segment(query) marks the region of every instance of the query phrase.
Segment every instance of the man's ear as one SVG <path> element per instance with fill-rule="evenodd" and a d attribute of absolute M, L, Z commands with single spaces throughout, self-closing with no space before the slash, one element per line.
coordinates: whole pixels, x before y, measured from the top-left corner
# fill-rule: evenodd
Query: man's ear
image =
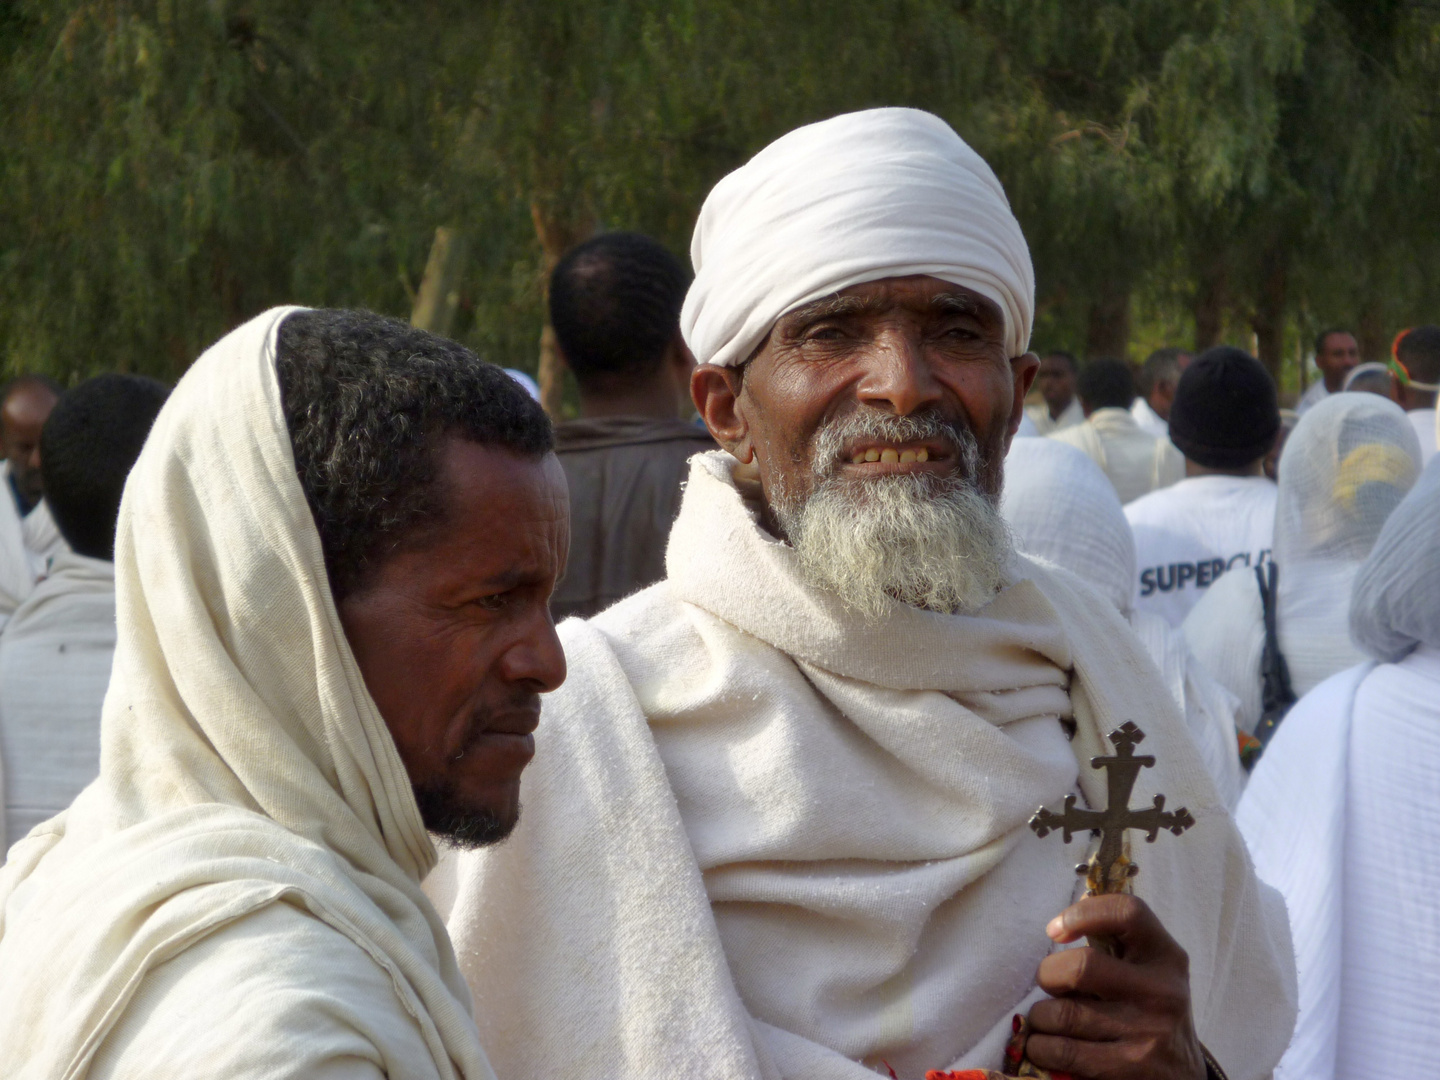
<path fill-rule="evenodd" d="M 712 435 L 721 446 L 740 461 L 747 464 L 753 460 L 754 450 L 748 423 L 740 403 L 743 381 L 741 369 L 705 364 L 695 367 L 690 380 L 691 394 L 697 410 Z"/>
<path fill-rule="evenodd" d="M 1017 432 L 1024 414 L 1025 399 L 1038 373 L 1040 362 L 1038 356 L 1032 352 L 1028 352 L 1010 360 L 1014 382 L 1014 394 L 1007 432 L 1007 445 Z"/>

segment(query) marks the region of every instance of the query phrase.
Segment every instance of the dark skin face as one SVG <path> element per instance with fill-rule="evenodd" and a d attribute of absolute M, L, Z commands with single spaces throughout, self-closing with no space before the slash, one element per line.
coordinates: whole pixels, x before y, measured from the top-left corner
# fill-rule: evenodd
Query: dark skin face
<path fill-rule="evenodd" d="M 866 408 L 899 417 L 928 411 L 969 427 L 991 467 L 997 467 L 1022 418 L 1024 397 L 1038 365 L 1032 354 L 1006 357 L 1003 317 L 991 302 L 971 291 L 925 275 L 861 284 L 782 316 L 741 375 L 735 367 L 698 366 L 690 384 L 696 406 L 715 439 L 740 461 L 757 467 L 763 491 L 772 491 L 778 478 L 789 491 L 803 495 L 813 488 L 813 439 L 822 425 Z M 858 478 L 896 473 L 960 474 L 959 456 L 940 443 L 882 445 L 867 442 L 845 447 L 841 474 Z M 852 461 L 870 449 L 916 460 Z"/>
<path fill-rule="evenodd" d="M 968 425 L 985 456 L 1002 457 L 1021 421 L 1024 397 L 1040 365 L 1034 356 L 1007 357 L 1001 313 L 979 295 L 931 277 L 915 276 L 857 285 L 837 294 L 844 303 L 823 302 L 783 315 L 741 375 L 735 369 L 701 365 L 690 383 L 697 408 L 720 446 L 758 470 L 763 490 L 770 491 L 779 476 L 791 491 L 807 492 L 813 484 L 811 450 L 815 433 L 827 422 L 865 408 L 902 416 L 930 410 Z M 1042 962 L 1036 979 L 1055 999 L 1037 1005 L 1031 1015 L 1037 1033 L 1029 1042 L 1032 1061 L 1088 1079 L 1204 1080 L 1205 1068 L 1191 1018 L 1187 956 L 1145 904 L 1132 896 L 1085 899 L 1061 912 L 1046 930 L 1058 944 L 1090 934 L 1106 934 L 1125 943 L 1124 960 L 1088 948 L 1053 954 Z M 856 478 L 906 472 L 958 475 L 962 464 L 939 447 L 925 460 L 853 463 L 853 454 L 871 447 L 845 446 L 842 473 Z M 919 445 L 887 449 L 918 451 Z"/>
<path fill-rule="evenodd" d="M 1076 387 L 1076 374 L 1067 360 L 1062 357 L 1052 355 L 1041 359 L 1036 384 L 1047 405 L 1051 419 L 1058 419 L 1075 397 Z"/>
<path fill-rule="evenodd" d="M 343 628 L 367 686 L 391 733 L 417 794 L 423 788 L 447 788 L 463 812 L 489 816 L 504 833 L 518 820 L 520 775 L 533 756 L 541 694 L 558 688 L 566 674 L 565 658 L 549 614 L 548 600 L 564 564 L 569 542 L 568 490 L 556 456 L 534 459 L 452 437 L 442 446 L 440 479 L 446 509 L 442 519 L 385 560 L 363 586 L 337 604 Z"/>
<path fill-rule="evenodd" d="M 1327 334 L 1315 358 L 1316 365 L 1322 374 L 1327 390 L 1333 393 L 1340 391 L 1346 375 L 1361 362 L 1356 338 L 1344 331 Z"/>
<path fill-rule="evenodd" d="M 0 407 L 0 427 L 3 431 L 4 448 L 16 486 L 31 504 L 37 502 L 43 494 L 40 470 L 39 444 L 43 425 L 58 400 L 57 396 L 45 386 L 27 384 L 14 388 Z"/>

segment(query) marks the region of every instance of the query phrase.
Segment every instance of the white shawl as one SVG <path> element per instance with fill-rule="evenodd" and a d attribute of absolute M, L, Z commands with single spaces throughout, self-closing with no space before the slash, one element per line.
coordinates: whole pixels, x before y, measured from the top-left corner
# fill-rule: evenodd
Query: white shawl
<path fill-rule="evenodd" d="M 1136 804 L 1160 790 L 1199 819 L 1186 837 L 1143 847 L 1138 888 L 1189 952 L 1198 1030 L 1235 1080 L 1267 1076 L 1289 1037 L 1295 995 L 1282 907 L 1254 879 L 1243 847 L 1161 683 L 1113 608 L 1068 575 L 1020 561 L 1021 577 L 975 618 L 947 617 L 896 604 L 879 622 L 859 624 L 837 599 L 800 582 L 791 549 L 765 535 L 732 481 L 728 454 L 697 455 L 668 553 L 669 578 L 590 621 L 561 627 L 571 671 L 564 687 L 547 698 L 519 828 L 503 847 L 450 860 L 438 882 L 487 1045 L 507 1080 L 564 1075 L 867 1078 L 886 1061 L 907 1077 L 958 1064 L 997 1067 L 1012 1013 L 1035 1000 L 1034 970 L 1048 948 L 1042 926 L 1072 898 L 1081 850 L 1034 837 L 1024 824 L 1040 801 L 1056 807 L 1077 780 L 1086 800 L 1104 799 L 1101 774 L 1076 764 L 1109 749 L 1101 733 L 1137 718 L 1161 764 L 1140 777 Z M 1068 748 L 1056 718 L 1071 712 L 1079 730 Z"/>
<path fill-rule="evenodd" d="M 275 330 L 290 309 L 274 309 L 230 333 L 197 361 L 165 404 L 127 484 L 119 520 L 115 560 L 118 644 L 103 715 L 100 777 L 67 810 L 14 847 L 0 877 L 0 1035 L 8 1076 L 68 1080 L 86 1076 L 98 1048 L 129 1009 L 144 1004 L 151 975 L 184 969 L 197 945 L 252 915 L 295 910 L 337 931 L 335 951 L 360 949 L 387 974 L 393 996 L 357 994 L 318 950 L 296 974 L 257 989 L 241 1011 L 197 1000 L 187 1019 L 210 1037 L 244 1044 L 257 1012 L 286 1010 L 296 997 L 323 996 L 360 1031 L 404 1021 L 429 1053 L 395 1076 L 492 1080 L 443 925 L 418 885 L 435 860 L 403 764 L 349 651 L 327 583 L 319 539 L 300 487 L 281 408 L 274 362 Z M 265 1077 L 294 1075 L 283 1045 L 267 1048 Z"/>

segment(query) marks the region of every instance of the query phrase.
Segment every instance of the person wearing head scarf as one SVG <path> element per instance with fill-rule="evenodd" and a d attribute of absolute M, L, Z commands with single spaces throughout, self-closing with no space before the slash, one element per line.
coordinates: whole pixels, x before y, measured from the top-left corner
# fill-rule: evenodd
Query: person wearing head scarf
<path fill-rule="evenodd" d="M 0 875 L 0 1057 L 6 1077 L 105 1080 L 176 1077 L 222 1080 L 494 1080 L 444 924 L 419 885 L 438 858 L 431 834 L 464 845 L 498 841 L 516 822 L 520 773 L 529 761 L 541 694 L 564 679 L 564 662 L 547 607 L 565 548 L 564 484 L 544 412 L 504 373 L 456 344 L 371 313 L 274 308 L 236 329 L 200 356 L 166 401 L 125 484 L 114 537 L 116 655 L 100 724 L 100 775 L 65 809 L 12 846 Z"/>
<path fill-rule="evenodd" d="M 1373 549 L 1357 571 L 1350 595 L 1349 626 L 1364 661 L 1326 680 L 1297 702 L 1256 767 L 1236 814 L 1259 873 L 1286 896 L 1294 938 L 1300 986 L 1300 1016 L 1295 1036 L 1276 1077 L 1317 1080 L 1426 1075 L 1440 1056 L 1440 1029 L 1434 1022 L 1432 1005 L 1440 994 L 1440 701 L 1440 463 L 1433 462 L 1382 528 Z"/>
<path fill-rule="evenodd" d="M 992 170 L 943 120 L 915 109 L 878 109 L 835 117 L 788 133 L 717 184 L 700 212 L 691 251 L 695 274 L 680 323 L 699 365 L 690 385 L 719 450 L 693 458 L 662 581 L 587 620 L 561 626 L 571 675 L 547 704 L 521 825 L 503 848 L 449 860 L 435 886 L 472 988 L 487 1050 L 508 1080 L 575 1075 L 871 1080 L 888 1069 L 909 1080 L 936 1069 L 999 1069 L 1016 1014 L 1030 1017 L 1030 1061 L 1082 1077 L 1111 1074 L 1124 1058 L 1151 1080 L 1205 1075 L 1204 1047 L 1234 1080 L 1267 1076 L 1289 1037 L 1292 972 L 1279 898 L 1257 886 L 1240 839 L 1161 676 L 1113 607 L 1070 575 L 1014 552 L 998 507 L 1005 454 L 1038 362 L 1028 351 L 1034 283 L 1026 241 Z M 1187 807 L 1199 823 L 1181 838 L 1144 846 L 1134 896 L 1077 902 L 1076 850 L 1026 827 L 1038 806 L 1105 805 L 1105 782 L 1090 760 L 1111 750 L 1106 735 L 1133 719 L 1157 765 L 1142 772 L 1133 799 Z M 1125 936 L 1132 960 L 1055 948 L 1084 932 Z"/>
<path fill-rule="evenodd" d="M 1083 452 L 1049 439 L 1016 439 L 1006 457 L 1006 481 L 1000 507 L 1020 550 L 1070 571 L 1113 603 L 1152 658 L 1183 715 L 1205 765 L 1227 805 L 1233 808 L 1241 792 L 1240 768 L 1236 752 L 1234 716 L 1238 702 L 1206 672 L 1190 653 L 1181 634 L 1156 615 L 1134 610 L 1135 544 L 1122 507 L 1107 477 Z"/>
<path fill-rule="evenodd" d="M 1303 415 L 1280 456 L 1273 557 L 1277 586 L 1275 607 L 1278 642 L 1295 696 L 1301 696 L 1330 676 L 1362 659 L 1349 631 L 1350 586 L 1387 518 L 1409 491 L 1420 471 L 1418 440 L 1402 409 L 1374 394 L 1342 393 L 1328 397 Z M 1263 709 L 1262 656 L 1265 644 L 1264 602 L 1255 572 L 1230 572 L 1216 582 L 1190 612 L 1182 627 L 1187 642 L 1204 667 L 1241 702 L 1237 720 L 1242 730 L 1252 733 Z"/>

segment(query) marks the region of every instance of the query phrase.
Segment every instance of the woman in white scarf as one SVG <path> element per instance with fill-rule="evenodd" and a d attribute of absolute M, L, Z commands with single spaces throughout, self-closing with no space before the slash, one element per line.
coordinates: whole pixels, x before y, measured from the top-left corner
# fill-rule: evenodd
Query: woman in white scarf
<path fill-rule="evenodd" d="M 1263 878 L 1286 894 L 1300 979 L 1301 1014 L 1293 1042 L 1276 1074 L 1289 1080 L 1357 1080 L 1377 1076 L 1424 1076 L 1440 1057 L 1440 1031 L 1432 1017 L 1440 990 L 1440 867 L 1436 845 L 1440 830 L 1440 464 L 1433 463 L 1392 516 L 1354 580 L 1350 624 L 1355 641 L 1374 662 L 1361 664 L 1326 681 L 1299 702 L 1281 726 L 1251 780 L 1236 817 Z"/>
<path fill-rule="evenodd" d="M 1240 796 L 1241 780 L 1234 729 L 1235 699 L 1203 669 L 1190 653 L 1181 635 L 1158 616 L 1133 610 L 1136 561 L 1134 537 L 1115 490 L 1099 467 L 1083 452 L 1054 440 L 1016 439 L 1007 457 L 1001 509 L 1021 550 L 1063 567 L 1099 591 L 1126 619 L 1158 667 L 1227 806 L 1233 807 Z"/>
<path fill-rule="evenodd" d="M 1335 394 L 1307 412 L 1285 444 L 1279 465 L 1274 557 L 1278 573 L 1277 631 L 1296 697 L 1364 658 L 1349 637 L 1350 584 L 1388 516 L 1406 495 L 1420 471 L 1420 448 L 1412 426 L 1398 406 L 1371 393 Z M 1241 702 L 1236 721 L 1244 731 L 1253 731 L 1262 711 L 1261 659 L 1265 638 L 1262 600 L 1254 572 L 1234 572 L 1212 585 L 1181 627 L 1190 648 L 1207 670 Z"/>
<path fill-rule="evenodd" d="M 375 1076 L 493 1080 L 445 929 L 418 884 L 436 861 L 405 767 L 356 665 L 331 596 L 319 536 L 297 476 L 276 377 L 275 336 L 290 309 L 274 309 L 230 333 L 195 362 L 164 408 L 127 483 L 114 550 L 118 641 L 101 727 L 101 775 L 69 808 L 15 845 L 0 876 L 0 1041 L 8 1077 L 59 1078 L 151 1076 L 162 1059 L 190 1077 Z M 170 1037 L 143 1020 L 177 984 L 190 991 L 192 1022 Z M 111 1053 L 116 1041 L 132 1043 L 120 1062 Z"/>

